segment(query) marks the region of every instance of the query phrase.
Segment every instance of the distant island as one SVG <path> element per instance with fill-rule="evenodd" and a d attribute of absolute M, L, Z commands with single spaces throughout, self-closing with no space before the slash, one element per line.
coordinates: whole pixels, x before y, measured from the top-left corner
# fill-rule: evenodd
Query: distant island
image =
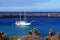
<path fill-rule="evenodd" d="M 60 12 L 26 12 L 26 17 L 60 17 Z M 24 12 L 4 12 L 0 12 L 0 18 L 2 18 L 6 17 L 4 18 L 8 17 L 9 18 L 18 17 L 22 16 L 20 17 L 24 17 Z M 19 14 L 21 13 L 21 15 Z"/>

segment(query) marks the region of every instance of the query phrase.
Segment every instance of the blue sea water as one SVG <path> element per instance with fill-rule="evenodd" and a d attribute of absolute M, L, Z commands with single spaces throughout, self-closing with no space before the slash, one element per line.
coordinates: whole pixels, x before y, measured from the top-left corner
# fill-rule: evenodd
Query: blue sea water
<path fill-rule="evenodd" d="M 29 30 L 33 30 L 33 28 L 37 28 L 38 32 L 39 32 L 41 37 L 47 36 L 49 33 L 50 28 L 53 28 L 55 30 L 56 34 L 60 32 L 60 18 L 51 18 L 46 17 L 42 18 L 27 18 L 26 20 L 29 22 L 33 21 L 31 24 L 31 25 L 23 27 L 22 25 L 22 27 L 20 26 L 15 25 L 15 22 L 21 20 L 19 19 L 21 18 L 0 18 L 0 31 L 4 32 L 7 36 L 20 36 L 27 35 Z M 21 19 L 22 20 L 24 20 L 24 18 Z"/>

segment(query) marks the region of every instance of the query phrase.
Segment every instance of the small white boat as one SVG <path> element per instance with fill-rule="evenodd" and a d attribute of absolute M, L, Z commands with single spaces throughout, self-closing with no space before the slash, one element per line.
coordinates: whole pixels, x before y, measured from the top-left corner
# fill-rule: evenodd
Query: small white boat
<path fill-rule="evenodd" d="M 21 12 L 20 15 L 20 21 L 16 21 L 15 23 L 16 25 L 25 26 L 31 25 L 31 21 L 30 23 L 26 21 L 26 13 L 24 13 L 24 21 L 21 20 Z"/>
<path fill-rule="evenodd" d="M 32 24 L 24 21 L 16 21 L 15 25 L 16 23 L 16 25 L 27 26 Z"/>

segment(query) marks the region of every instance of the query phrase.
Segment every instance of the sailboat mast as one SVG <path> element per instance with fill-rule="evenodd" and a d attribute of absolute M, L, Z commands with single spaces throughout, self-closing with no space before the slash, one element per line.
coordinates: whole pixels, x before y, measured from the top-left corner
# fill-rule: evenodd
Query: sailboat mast
<path fill-rule="evenodd" d="M 26 13 L 24 11 L 24 21 L 26 21 Z"/>
<path fill-rule="evenodd" d="M 21 11 L 20 13 L 20 22 L 21 20 Z"/>

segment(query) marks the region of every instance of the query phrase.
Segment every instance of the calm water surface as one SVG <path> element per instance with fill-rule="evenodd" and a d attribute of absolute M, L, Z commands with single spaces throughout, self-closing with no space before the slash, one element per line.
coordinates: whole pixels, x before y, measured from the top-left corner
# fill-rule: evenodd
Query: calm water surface
<path fill-rule="evenodd" d="M 50 28 L 53 28 L 55 30 L 56 34 L 60 32 L 60 18 L 27 18 L 26 20 L 29 22 L 33 21 L 31 25 L 29 26 L 22 27 L 15 25 L 15 22 L 20 20 L 20 18 L 0 18 L 0 31 L 4 32 L 7 36 L 14 36 L 14 35 L 18 36 L 27 35 L 29 30 L 32 30 L 33 28 L 37 28 L 38 32 L 42 33 L 41 34 L 40 36 L 43 36 L 41 37 L 48 35 Z M 23 17 L 22 20 L 24 20 Z"/>

